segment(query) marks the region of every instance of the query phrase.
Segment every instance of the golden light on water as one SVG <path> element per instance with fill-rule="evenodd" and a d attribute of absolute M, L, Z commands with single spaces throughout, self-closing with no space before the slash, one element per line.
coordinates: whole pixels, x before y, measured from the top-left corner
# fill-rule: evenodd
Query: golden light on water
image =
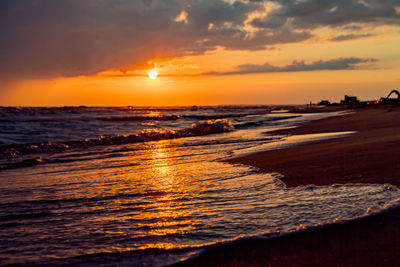
<path fill-rule="evenodd" d="M 158 74 L 156 70 L 154 69 L 153 69 L 149 71 L 148 75 L 150 79 L 155 80 L 157 78 Z"/>

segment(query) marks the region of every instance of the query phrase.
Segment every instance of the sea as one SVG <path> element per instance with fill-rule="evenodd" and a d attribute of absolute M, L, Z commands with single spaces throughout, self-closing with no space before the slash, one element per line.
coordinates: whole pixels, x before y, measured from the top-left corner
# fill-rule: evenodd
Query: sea
<path fill-rule="evenodd" d="M 290 136 L 269 134 L 274 130 L 294 127 L 319 119 L 346 114 L 345 112 L 293 113 L 288 111 L 293 106 L 201 106 L 179 107 L 0 107 L 0 265 L 92 265 L 165 266 L 195 257 L 211 248 L 245 240 L 274 237 L 334 223 L 342 223 L 378 213 L 399 205 L 400 190 L 388 184 L 352 184 L 325 186 L 310 185 L 287 189 L 280 173 L 261 173 L 252 166 L 228 164 L 222 160 L 262 151 L 306 144 L 332 138 L 342 138 L 355 132 L 343 132 Z"/>

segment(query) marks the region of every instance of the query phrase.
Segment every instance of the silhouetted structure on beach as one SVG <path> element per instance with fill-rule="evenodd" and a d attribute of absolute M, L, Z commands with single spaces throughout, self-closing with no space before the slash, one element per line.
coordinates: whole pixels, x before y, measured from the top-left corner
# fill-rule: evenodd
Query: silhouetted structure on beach
<path fill-rule="evenodd" d="M 343 100 L 340 101 L 340 103 L 331 103 L 327 100 L 322 100 L 316 105 L 323 106 L 329 106 L 348 105 L 350 109 L 351 108 L 357 108 L 361 107 L 365 105 L 376 105 L 383 104 L 396 105 L 400 105 L 400 92 L 397 90 L 392 90 L 385 99 L 383 96 L 380 100 L 359 101 L 356 96 L 353 96 L 345 95 Z M 390 97 L 393 95 L 397 95 L 397 98 Z"/>
<path fill-rule="evenodd" d="M 380 101 L 382 104 L 400 104 L 400 95 L 399 91 L 395 90 L 392 90 L 386 98 L 381 98 Z M 389 98 L 394 94 L 398 95 L 397 96 L 397 98 Z"/>
<path fill-rule="evenodd" d="M 360 102 L 357 98 L 356 96 L 351 96 L 345 95 L 344 98 L 344 100 L 341 100 L 340 104 L 345 105 L 359 104 Z"/>
<path fill-rule="evenodd" d="M 317 105 L 328 106 L 332 104 L 327 100 L 321 100 Z"/>

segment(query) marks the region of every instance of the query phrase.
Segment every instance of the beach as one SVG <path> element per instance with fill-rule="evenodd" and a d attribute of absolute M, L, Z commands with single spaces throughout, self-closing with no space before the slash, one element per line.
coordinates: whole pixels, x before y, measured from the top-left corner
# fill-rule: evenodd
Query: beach
<path fill-rule="evenodd" d="M 283 175 L 282 179 L 288 187 L 296 187 L 309 184 L 324 185 L 355 183 L 367 183 L 400 185 L 400 122 L 400 108 L 391 106 L 375 106 L 351 110 L 351 114 L 314 121 L 299 127 L 271 132 L 276 135 L 291 135 L 348 131 L 357 131 L 349 137 L 329 140 L 277 150 L 267 151 L 227 160 L 229 163 L 250 165 L 259 168 L 260 172 L 277 172 Z M 378 266 L 398 266 L 400 262 L 400 210 L 397 208 L 381 214 L 349 222 L 318 228 L 267 240 L 245 241 L 214 248 L 194 259 L 183 263 L 183 265 L 192 266 L 214 265 L 219 266 Z"/>
<path fill-rule="evenodd" d="M 284 175 L 283 179 L 287 186 L 291 187 L 310 184 L 321 185 L 329 185 L 337 183 L 377 183 L 381 184 L 389 183 L 400 187 L 400 148 L 400 108 L 380 106 L 354 110 L 353 114 L 329 118 L 315 121 L 297 128 L 276 131 L 270 133 L 280 135 L 292 135 L 349 131 L 358 132 L 346 138 L 332 139 L 321 142 L 293 147 L 286 149 L 263 152 L 231 160 L 227 162 L 250 165 L 259 168 L 261 172 L 278 172 Z"/>

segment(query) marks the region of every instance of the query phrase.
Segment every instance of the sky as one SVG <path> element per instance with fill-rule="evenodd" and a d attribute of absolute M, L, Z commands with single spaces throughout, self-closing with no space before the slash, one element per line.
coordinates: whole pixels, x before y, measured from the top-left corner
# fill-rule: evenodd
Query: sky
<path fill-rule="evenodd" d="M 371 100 L 386 96 L 392 89 L 400 89 L 400 0 L 278 0 L 272 1 L 252 0 L 73 0 L 0 0 L 0 106 L 55 106 L 78 105 L 105 106 L 135 105 L 142 106 L 169 105 L 284 104 L 302 104 L 322 100 L 339 101 L 345 94 L 358 96 L 361 100 Z M 148 78 L 148 72 L 153 69 L 158 72 L 158 78 L 154 80 Z"/>

